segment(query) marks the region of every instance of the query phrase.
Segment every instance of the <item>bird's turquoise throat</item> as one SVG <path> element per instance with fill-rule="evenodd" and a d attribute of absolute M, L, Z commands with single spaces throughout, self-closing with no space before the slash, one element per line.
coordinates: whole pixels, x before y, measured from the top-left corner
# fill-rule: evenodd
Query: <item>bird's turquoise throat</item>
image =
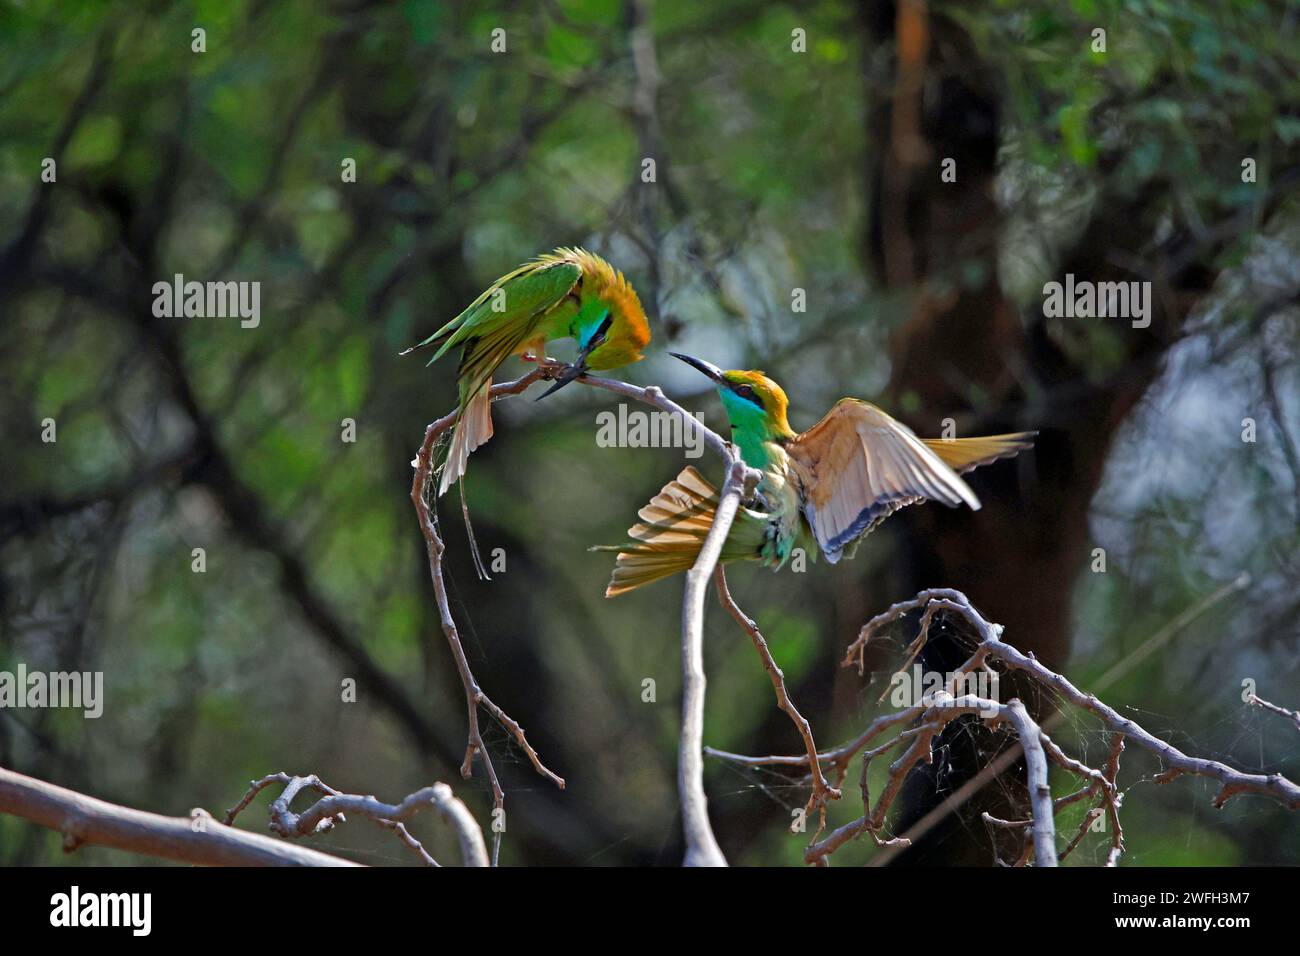
<path fill-rule="evenodd" d="M 731 425 L 731 440 L 739 449 L 746 464 L 753 468 L 766 471 L 772 464 L 772 452 L 768 444 L 776 439 L 764 409 L 724 388 L 719 390 Z"/>

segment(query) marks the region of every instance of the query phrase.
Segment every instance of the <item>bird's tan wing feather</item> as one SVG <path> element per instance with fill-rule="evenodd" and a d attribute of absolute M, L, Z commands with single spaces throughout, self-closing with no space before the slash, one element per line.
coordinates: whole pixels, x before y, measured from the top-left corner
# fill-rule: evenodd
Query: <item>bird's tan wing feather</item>
<path fill-rule="evenodd" d="M 934 500 L 954 507 L 964 503 L 977 510 L 981 505 L 971 489 L 941 458 L 905 426 L 871 404 L 852 399 L 841 399 L 821 421 L 794 439 L 787 448 L 804 485 L 804 512 L 824 555 L 833 563 L 843 549 L 899 508 L 921 500 Z"/>
<path fill-rule="evenodd" d="M 961 474 L 1003 458 L 1015 457 L 1020 452 L 1032 447 L 1038 431 L 1024 432 L 966 438 L 938 439 L 923 439 L 925 445 L 933 451 L 949 466 Z"/>

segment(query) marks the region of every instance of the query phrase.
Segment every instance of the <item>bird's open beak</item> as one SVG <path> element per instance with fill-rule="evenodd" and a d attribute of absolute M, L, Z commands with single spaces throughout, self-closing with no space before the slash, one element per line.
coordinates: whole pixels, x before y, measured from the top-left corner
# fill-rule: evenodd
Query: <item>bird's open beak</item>
<path fill-rule="evenodd" d="M 716 366 L 706 361 L 702 360 L 686 355 L 674 352 L 670 354 L 693 367 L 716 383 L 721 383 L 724 381 L 722 371 Z"/>
<path fill-rule="evenodd" d="M 535 400 L 540 401 L 576 379 L 586 374 L 589 370 L 586 365 L 586 355 L 584 351 L 575 363 L 565 368 L 555 379 L 551 387 Z"/>

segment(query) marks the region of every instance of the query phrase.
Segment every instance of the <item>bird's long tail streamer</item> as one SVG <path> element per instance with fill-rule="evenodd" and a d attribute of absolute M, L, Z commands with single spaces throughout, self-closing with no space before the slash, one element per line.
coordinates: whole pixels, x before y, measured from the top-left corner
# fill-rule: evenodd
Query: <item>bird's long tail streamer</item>
<path fill-rule="evenodd" d="M 478 579 L 487 581 L 491 579 L 481 557 L 473 530 L 465 493 L 465 483 L 463 478 L 459 484 L 462 513 L 472 560 Z"/>

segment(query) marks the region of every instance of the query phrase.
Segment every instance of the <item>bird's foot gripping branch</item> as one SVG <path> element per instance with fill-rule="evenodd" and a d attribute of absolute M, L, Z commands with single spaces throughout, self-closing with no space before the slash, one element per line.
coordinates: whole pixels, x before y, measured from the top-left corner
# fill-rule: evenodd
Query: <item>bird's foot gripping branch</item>
<path fill-rule="evenodd" d="M 840 783 L 856 755 L 863 755 L 860 779 L 863 815 L 822 837 L 820 828 L 805 852 L 805 862 L 823 866 L 840 847 L 865 834 L 888 851 L 911 843 L 908 835 L 886 836 L 886 819 L 911 769 L 931 759 L 931 744 L 947 725 L 958 718 L 974 717 L 1011 728 L 1018 740 L 946 800 L 938 812 L 951 812 L 1023 754 L 1027 771 L 1029 817 L 1010 821 L 983 814 L 987 826 L 1022 835 L 1014 865 L 1054 866 L 1075 850 L 1102 816 L 1110 843 L 1105 863 L 1114 866 L 1126 848 L 1119 815 L 1124 794 L 1118 783 L 1121 755 L 1127 742 L 1157 757 L 1164 768 L 1153 779 L 1164 784 L 1184 775 L 1209 777 L 1220 784 L 1213 802 L 1217 809 L 1238 793 L 1266 796 L 1292 810 L 1300 809 L 1300 786 L 1280 774 L 1256 774 L 1239 771 L 1219 761 L 1193 757 L 1160 739 L 1029 655 L 1002 641 L 1002 628 L 986 620 L 963 593 L 950 589 L 930 589 L 895 605 L 868 622 L 848 649 L 842 666 L 864 669 L 866 649 L 873 636 L 910 612 L 921 611 L 918 635 L 906 650 L 905 670 L 926 645 L 934 618 L 942 614 L 968 626 L 975 647 L 965 662 L 950 675 L 942 689 L 925 694 L 914 704 L 876 718 L 853 740 L 817 755 L 747 756 L 708 749 L 709 754 L 744 766 L 810 768 L 808 780 L 817 792 L 822 775 Z M 1037 723 L 1019 699 L 1004 703 L 964 691 L 968 678 L 980 672 L 1020 672 L 1073 708 L 1100 722 L 1110 738 L 1108 760 L 1100 767 L 1092 767 L 1067 754 L 1046 732 L 1057 718 Z M 1084 800 L 1093 803 L 1071 839 L 1059 845 L 1054 821 L 1061 809 Z M 889 766 L 884 787 L 874 800 L 867 782 L 872 761 L 897 749 L 902 752 Z M 1047 780 L 1053 766 L 1078 779 L 1078 787 L 1054 799 Z M 888 733 L 884 743 L 871 744 Z"/>

